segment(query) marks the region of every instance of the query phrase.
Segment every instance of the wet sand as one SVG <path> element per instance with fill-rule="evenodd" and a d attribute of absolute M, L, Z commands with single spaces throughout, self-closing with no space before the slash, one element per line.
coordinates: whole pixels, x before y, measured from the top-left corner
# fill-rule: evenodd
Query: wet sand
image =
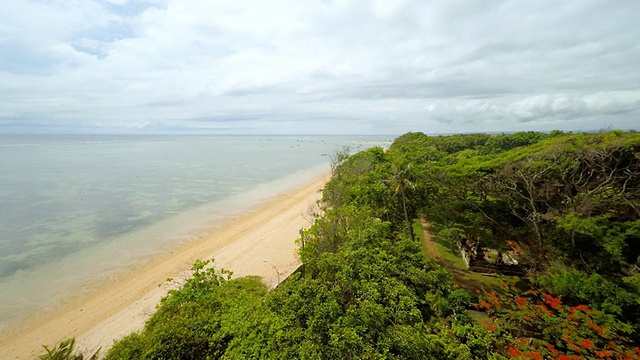
<path fill-rule="evenodd" d="M 111 345 L 113 341 L 141 328 L 154 311 L 157 303 L 170 289 L 178 287 L 189 274 L 188 270 L 196 259 L 215 258 L 215 268 L 224 268 L 234 271 L 233 276 L 259 275 L 270 288 L 277 284 L 276 271 L 261 259 L 266 259 L 278 269 L 282 280 L 299 266 L 296 241 L 300 227 L 310 227 L 312 219 L 308 212 L 321 196 L 320 192 L 328 177 L 324 176 L 309 184 L 274 197 L 243 214 L 227 220 L 221 225 L 190 243 L 153 258 L 152 260 L 128 269 L 122 274 L 105 281 L 88 295 L 69 300 L 65 305 L 34 315 L 22 324 L 0 335 L 0 359 L 34 359 L 43 351 L 42 344 L 54 345 L 68 337 L 76 336 L 80 349 L 90 352 L 102 346 L 103 351 Z M 175 281 L 167 282 L 171 277 Z"/>

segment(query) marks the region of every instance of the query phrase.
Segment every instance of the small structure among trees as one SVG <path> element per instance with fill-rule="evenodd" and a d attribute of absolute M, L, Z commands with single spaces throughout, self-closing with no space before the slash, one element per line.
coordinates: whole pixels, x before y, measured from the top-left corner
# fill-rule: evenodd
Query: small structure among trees
<path fill-rule="evenodd" d="M 497 250 L 484 247 L 481 240 L 465 239 L 458 244 L 462 257 L 470 271 L 482 273 L 495 273 L 513 276 L 525 276 L 530 267 L 522 262 L 518 253 L 516 244 L 509 241 L 511 249 L 506 251 Z"/>

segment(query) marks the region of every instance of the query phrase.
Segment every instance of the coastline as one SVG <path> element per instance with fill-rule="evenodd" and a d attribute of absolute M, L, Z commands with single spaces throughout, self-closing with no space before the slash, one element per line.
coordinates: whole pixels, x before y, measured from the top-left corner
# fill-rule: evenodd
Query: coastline
<path fill-rule="evenodd" d="M 141 328 L 153 312 L 157 303 L 170 289 L 178 287 L 189 272 L 190 267 L 196 259 L 216 258 L 215 268 L 225 268 L 234 272 L 234 277 L 249 275 L 261 276 L 269 287 L 275 286 L 277 281 L 274 269 L 261 261 L 265 258 L 275 265 L 284 279 L 300 265 L 296 252 L 297 246 L 294 242 L 300 228 L 310 226 L 312 220 L 307 216 L 308 210 L 320 197 L 319 192 L 329 178 L 326 173 L 305 185 L 293 187 L 258 204 L 251 210 L 224 220 L 217 226 L 192 241 L 153 257 L 150 261 L 129 268 L 121 274 L 105 280 L 90 293 L 71 299 L 63 305 L 34 315 L 22 323 L 0 335 L 0 358 L 13 359 L 34 358 L 41 353 L 43 344 L 51 346 L 68 337 L 76 336 L 79 348 L 89 352 L 100 347 L 105 351 L 113 341 Z M 167 282 L 168 277 L 176 281 Z"/>

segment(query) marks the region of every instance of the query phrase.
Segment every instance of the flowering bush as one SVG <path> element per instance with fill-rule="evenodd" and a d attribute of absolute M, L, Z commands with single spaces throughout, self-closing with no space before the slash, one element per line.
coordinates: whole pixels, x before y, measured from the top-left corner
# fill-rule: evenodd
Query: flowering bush
<path fill-rule="evenodd" d="M 640 350 L 631 338 L 632 334 L 632 327 L 618 320 L 614 317 L 592 308 L 584 303 L 573 307 L 563 303 L 561 299 L 537 290 L 531 290 L 521 293 L 504 283 L 505 291 L 500 293 L 490 292 L 480 295 L 476 308 L 485 312 L 491 318 L 482 324 L 490 331 L 501 333 L 503 355 L 513 358 L 524 359 L 557 359 L 561 360 L 578 359 L 640 359 Z"/>

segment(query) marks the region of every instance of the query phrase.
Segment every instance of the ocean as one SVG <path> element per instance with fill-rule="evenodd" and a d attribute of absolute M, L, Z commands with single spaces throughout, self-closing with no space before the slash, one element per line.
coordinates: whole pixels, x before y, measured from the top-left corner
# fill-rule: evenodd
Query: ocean
<path fill-rule="evenodd" d="M 39 310 L 61 304 L 71 296 L 80 294 L 90 288 L 89 284 L 98 282 L 150 257 L 187 242 L 224 219 L 248 210 L 254 205 L 288 189 L 306 183 L 329 171 L 329 154 L 346 146 L 353 152 L 376 146 L 389 146 L 390 137 L 342 136 L 225 136 L 181 135 L 126 136 L 116 135 L 0 135 L 0 330 Z"/>

